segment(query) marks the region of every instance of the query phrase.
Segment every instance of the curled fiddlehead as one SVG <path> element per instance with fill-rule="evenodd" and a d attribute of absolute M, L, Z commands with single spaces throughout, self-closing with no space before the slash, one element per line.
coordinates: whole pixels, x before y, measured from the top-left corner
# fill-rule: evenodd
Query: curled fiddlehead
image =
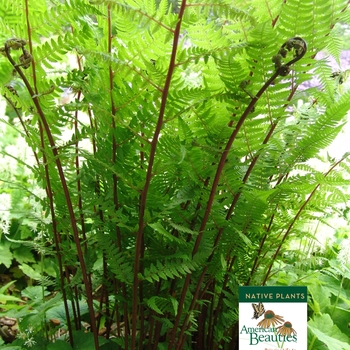
<path fill-rule="evenodd" d="M 12 38 L 5 41 L 4 47 L 0 47 L 0 54 L 8 58 L 9 62 L 11 63 L 14 68 L 14 73 L 19 73 L 23 81 L 26 81 L 25 77 L 22 72 L 20 68 L 27 69 L 30 67 L 33 61 L 33 58 L 31 54 L 24 46 L 27 45 L 27 41 L 24 39 L 16 38 Z M 47 90 L 40 93 L 35 94 L 33 93 L 31 97 L 34 99 L 35 98 L 52 93 L 55 89 L 55 85 L 51 84 Z M 18 58 L 19 62 L 17 64 L 11 54 L 11 50 L 22 50 L 22 54 Z M 11 89 L 11 85 L 7 85 L 8 90 L 14 94 L 15 89 Z M 27 89 L 31 91 L 33 89 Z"/>
<path fill-rule="evenodd" d="M 19 58 L 20 63 L 19 63 L 15 66 L 20 66 L 24 68 L 25 69 L 29 68 L 31 63 L 33 59 L 31 54 L 25 49 L 23 47 L 23 53 Z"/>
<path fill-rule="evenodd" d="M 6 40 L 6 41 L 3 47 L 0 47 L 0 54 L 1 54 L 9 59 L 14 68 L 19 67 L 21 67 L 25 69 L 29 68 L 31 63 L 33 59 L 31 54 L 30 54 L 28 50 L 25 49 L 25 44 L 26 46 L 27 42 L 25 39 L 17 38 L 13 38 Z M 19 56 L 19 63 L 16 64 L 13 60 L 11 56 L 11 50 L 20 50 L 21 49 L 23 54 Z"/>
<path fill-rule="evenodd" d="M 290 71 L 290 66 L 301 59 L 307 51 L 307 44 L 305 40 L 300 37 L 293 37 L 288 40 L 282 45 L 277 54 L 272 57 L 272 60 L 275 65 L 276 70 L 270 78 L 259 91 L 255 97 L 250 94 L 246 89 L 246 87 L 250 82 L 250 80 L 245 80 L 240 83 L 240 88 L 248 94 L 253 100 L 257 100 L 274 80 L 279 76 L 287 76 Z M 293 54 L 292 58 L 286 63 L 283 62 L 287 59 L 288 53 L 290 57 L 292 53 Z M 254 101 L 252 106 L 247 107 L 249 111 L 253 110 L 254 104 L 258 101 Z"/>
<path fill-rule="evenodd" d="M 290 66 L 302 58 L 305 54 L 307 50 L 307 45 L 304 39 L 300 37 L 292 37 L 282 45 L 279 51 L 276 55 L 271 58 L 275 65 L 275 68 L 279 75 L 284 76 L 288 75 L 290 71 Z M 294 51 L 294 55 L 292 59 L 287 63 L 283 64 L 283 59 L 287 58 L 287 54 L 293 50 Z"/>
<path fill-rule="evenodd" d="M 10 49 L 17 50 L 23 48 L 27 43 L 28 42 L 24 39 L 18 38 L 9 38 L 5 43 L 5 49 Z"/>

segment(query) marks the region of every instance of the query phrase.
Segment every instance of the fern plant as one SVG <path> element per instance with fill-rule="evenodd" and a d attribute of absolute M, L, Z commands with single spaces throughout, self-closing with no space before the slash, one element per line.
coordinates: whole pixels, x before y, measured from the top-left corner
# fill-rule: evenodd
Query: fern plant
<path fill-rule="evenodd" d="M 100 333 L 119 349 L 237 349 L 237 290 L 240 285 L 267 284 L 279 267 L 290 240 L 302 237 L 305 222 L 319 219 L 314 215 L 349 199 L 342 189 L 349 184 L 349 154 L 330 162 L 328 172 L 317 171 L 310 161 L 319 157 L 319 151 L 327 147 L 342 129 L 350 106 L 350 93 L 340 89 L 327 60 L 315 60 L 317 53 L 324 49 L 337 60 L 342 44 L 334 38 L 333 29 L 340 23 L 349 23 L 348 2 L 343 0 L 289 1 L 228 1 L 106 0 L 39 0 L 33 5 L 27 0 L 15 0 L 1 4 L 1 93 L 17 115 L 12 124 L 21 129 L 36 158 L 35 177 L 47 194 L 46 207 L 52 222 L 46 228 L 56 252 L 58 289 L 62 292 L 70 345 L 77 346 L 77 335 L 82 328 L 81 300 L 86 301 L 95 349 L 104 348 Z M 315 75 L 320 79 L 318 88 L 308 87 L 307 82 Z"/>

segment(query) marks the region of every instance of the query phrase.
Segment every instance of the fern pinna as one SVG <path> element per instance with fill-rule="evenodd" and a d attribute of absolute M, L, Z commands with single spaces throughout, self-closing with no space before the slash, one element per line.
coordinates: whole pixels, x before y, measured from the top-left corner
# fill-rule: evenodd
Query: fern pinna
<path fill-rule="evenodd" d="M 282 252 L 287 249 L 289 240 L 303 235 L 303 222 L 312 219 L 311 213 L 323 211 L 325 207 L 345 201 L 340 187 L 347 185 L 348 155 L 334 161 L 325 174 L 312 167 L 309 161 L 318 157 L 320 149 L 327 147 L 341 130 L 350 104 L 349 93 L 340 91 L 327 60 L 315 60 L 317 53 L 325 49 L 337 59 L 340 47 L 334 43 L 334 31 L 338 23 L 349 23 L 347 0 L 327 1 L 228 1 L 106 0 L 36 1 L 35 6 L 27 0 L 15 0 L 1 4 L 1 72 L 2 94 L 18 115 L 13 125 L 22 124 L 27 141 L 37 158 L 36 177 L 47 193 L 46 205 L 53 222 L 47 227 L 57 254 L 59 288 L 63 294 L 70 344 L 74 346 L 73 330 L 81 330 L 80 299 L 87 300 L 95 349 L 103 348 L 99 331 L 120 349 L 237 349 L 237 290 L 239 285 L 268 283 L 281 262 Z M 320 86 L 316 89 L 306 84 L 315 73 L 320 78 Z"/>

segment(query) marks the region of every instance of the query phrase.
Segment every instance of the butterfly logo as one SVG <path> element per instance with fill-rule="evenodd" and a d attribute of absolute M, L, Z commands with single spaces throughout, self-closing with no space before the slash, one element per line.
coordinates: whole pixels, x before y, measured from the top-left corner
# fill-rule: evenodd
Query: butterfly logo
<path fill-rule="evenodd" d="M 252 306 L 254 310 L 254 314 L 252 318 L 253 319 L 257 319 L 262 316 L 265 312 L 264 306 L 260 301 L 259 304 L 254 304 L 253 302 Z"/>

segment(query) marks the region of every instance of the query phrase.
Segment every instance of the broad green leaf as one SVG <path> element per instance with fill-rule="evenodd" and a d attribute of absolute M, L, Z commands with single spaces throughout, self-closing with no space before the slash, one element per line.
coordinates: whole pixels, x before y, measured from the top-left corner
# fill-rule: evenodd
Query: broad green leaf
<path fill-rule="evenodd" d="M 14 257 L 20 264 L 23 263 L 35 262 L 35 260 L 32 252 L 30 248 L 25 246 L 21 246 L 15 249 L 14 250 L 13 255 Z"/>
<path fill-rule="evenodd" d="M 74 350 L 95 350 L 94 339 L 93 334 L 91 333 L 87 333 L 83 331 L 77 331 L 73 333 L 74 343 Z M 99 344 L 100 346 L 108 342 L 108 340 L 102 337 L 99 337 Z"/>
<path fill-rule="evenodd" d="M 17 281 L 14 280 L 9 282 L 8 283 L 0 288 L 0 294 L 4 294 L 9 287 Z"/>
<path fill-rule="evenodd" d="M 350 314 L 350 310 L 347 306 L 343 304 L 346 308 L 336 307 L 334 311 L 331 308 L 332 312 L 332 316 L 331 316 L 334 323 L 339 329 L 339 330 L 347 336 L 350 337 L 349 318 Z M 340 302 L 338 302 L 339 306 Z"/>
<path fill-rule="evenodd" d="M 316 315 L 314 319 L 308 322 L 308 327 L 317 337 L 321 342 L 325 343 L 330 350 L 350 350 L 350 347 L 348 337 L 340 331 L 338 327 L 334 325 L 332 320 L 329 314 L 324 314 L 322 315 Z"/>
<path fill-rule="evenodd" d="M 313 309 L 316 314 L 317 314 L 325 312 L 327 307 L 330 306 L 330 295 L 331 295 L 328 289 L 322 286 L 323 285 L 313 284 L 315 285 L 310 285 L 308 286 L 308 290 L 310 293 L 312 297 L 312 302 L 310 302 L 310 305 Z"/>
<path fill-rule="evenodd" d="M 47 310 L 46 314 L 47 318 L 58 319 L 62 324 L 66 324 L 67 320 L 67 318 L 64 306 L 63 301 L 58 301 L 60 302 Z M 88 313 L 88 308 L 86 302 L 80 301 L 79 304 L 79 308 L 82 316 Z M 68 306 L 68 307 L 70 315 L 73 315 L 73 312 L 71 303 L 69 301 Z"/>
<path fill-rule="evenodd" d="M 41 275 L 40 270 L 35 270 L 29 265 L 24 263 L 20 265 L 19 266 L 21 270 L 22 270 L 24 274 L 31 278 L 35 280 L 39 280 L 41 279 Z"/>
<path fill-rule="evenodd" d="M 47 349 L 48 350 L 72 350 L 72 348 L 68 342 L 61 340 L 55 340 L 55 342 L 53 343 L 48 344 Z"/>
<path fill-rule="evenodd" d="M 10 243 L 6 242 L 1 242 L 0 245 L 0 263 L 4 264 L 7 268 L 10 268 L 11 266 L 12 261 L 13 257 L 13 253 L 10 250 Z"/>
<path fill-rule="evenodd" d="M 22 289 L 21 295 L 35 301 L 36 300 L 42 300 L 44 295 L 45 296 L 46 296 L 50 294 L 44 287 L 38 286 L 28 286 L 28 287 L 23 290 Z"/>
<path fill-rule="evenodd" d="M 4 286 L 0 288 L 0 302 L 6 304 L 7 301 L 12 301 L 19 302 L 23 303 L 23 300 L 14 296 L 5 294 L 7 289 L 13 284 L 16 282 L 15 280 L 8 283 Z"/>
<path fill-rule="evenodd" d="M 6 303 L 8 301 L 23 302 L 23 300 L 21 299 L 10 295 L 0 294 L 0 302 L 2 303 Z"/>

